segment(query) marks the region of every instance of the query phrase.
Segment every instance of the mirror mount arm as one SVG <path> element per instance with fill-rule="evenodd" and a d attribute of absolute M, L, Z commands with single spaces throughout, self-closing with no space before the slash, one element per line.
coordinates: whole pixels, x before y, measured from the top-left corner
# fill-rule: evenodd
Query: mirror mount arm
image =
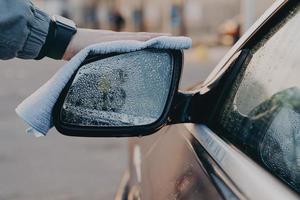
<path fill-rule="evenodd" d="M 216 95 L 216 91 L 212 90 L 213 91 L 208 91 L 207 93 L 201 94 L 200 92 L 192 93 L 183 92 L 179 91 L 175 99 L 176 99 L 174 103 L 174 108 L 169 116 L 167 125 L 185 123 L 204 123 L 208 122 L 211 111 L 212 113 L 212 108 L 214 105 L 214 100 Z"/>
<path fill-rule="evenodd" d="M 201 118 L 202 118 L 197 111 L 200 111 L 197 109 L 195 109 L 195 106 L 199 107 L 199 102 L 201 102 L 201 95 L 198 93 L 191 93 L 179 91 L 176 96 L 175 99 L 174 106 L 171 113 L 170 113 L 167 124 L 169 125 L 173 124 L 186 123 L 198 123 L 202 121 Z"/>
<path fill-rule="evenodd" d="M 215 104 L 219 104 L 216 101 L 220 95 L 223 96 L 221 91 L 227 91 L 222 88 L 224 84 L 219 84 L 225 80 L 230 83 L 235 79 L 236 75 L 240 69 L 247 59 L 251 59 L 251 55 L 249 49 L 245 49 L 238 52 L 228 64 L 228 66 L 225 70 L 222 75 L 218 77 L 209 85 L 207 90 L 203 92 L 191 93 L 179 91 L 176 96 L 173 109 L 168 119 L 168 125 L 172 124 L 187 123 L 204 123 L 208 122 L 211 114 L 214 110 Z"/>

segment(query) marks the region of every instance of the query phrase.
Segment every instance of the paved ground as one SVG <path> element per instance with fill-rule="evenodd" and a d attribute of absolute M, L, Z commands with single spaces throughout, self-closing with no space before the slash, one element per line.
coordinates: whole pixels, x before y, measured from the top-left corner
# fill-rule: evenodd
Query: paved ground
<path fill-rule="evenodd" d="M 127 157 L 127 139 L 79 138 L 66 137 L 61 135 L 54 130 L 51 131 L 47 137 L 39 138 L 38 139 L 25 134 L 26 125 L 16 116 L 14 109 L 23 99 L 35 90 L 49 78 L 64 63 L 45 60 L 41 62 L 29 61 L 13 60 L 11 61 L 0 61 L 0 200 L 43 200 L 112 199 L 114 195 L 123 172 L 126 167 Z M 215 65 L 216 61 L 226 52 L 227 48 L 215 48 L 209 51 L 199 48 L 189 52 L 186 59 L 187 63 L 183 74 L 184 78 L 181 86 L 185 87 L 203 80 Z M 201 56 L 201 60 L 197 59 Z"/>

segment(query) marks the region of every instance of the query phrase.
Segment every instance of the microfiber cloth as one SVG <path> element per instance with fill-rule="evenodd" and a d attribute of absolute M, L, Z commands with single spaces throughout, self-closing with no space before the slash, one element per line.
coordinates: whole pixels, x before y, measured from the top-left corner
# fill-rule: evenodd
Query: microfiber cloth
<path fill-rule="evenodd" d="M 61 92 L 73 74 L 88 55 L 130 52 L 148 48 L 165 49 L 177 49 L 177 50 L 190 48 L 192 44 L 192 40 L 187 37 L 177 37 L 161 36 L 147 41 L 141 42 L 142 41 L 124 40 L 101 43 L 92 45 L 82 50 L 60 69 L 56 74 L 34 93 L 27 98 L 16 108 L 16 112 L 31 128 L 27 129 L 27 133 L 32 133 L 39 137 L 47 134 L 47 133 L 53 126 L 52 112 L 56 102 L 58 99 Z"/>

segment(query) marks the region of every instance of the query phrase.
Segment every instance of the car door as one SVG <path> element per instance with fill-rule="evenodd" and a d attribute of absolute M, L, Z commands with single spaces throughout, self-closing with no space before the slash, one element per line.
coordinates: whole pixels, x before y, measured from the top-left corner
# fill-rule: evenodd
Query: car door
<path fill-rule="evenodd" d="M 129 164 L 128 199 L 298 199 L 299 185 L 299 135 L 299 97 L 298 86 L 300 89 L 299 76 L 299 64 L 300 40 L 298 31 L 300 27 L 299 1 L 279 1 L 269 11 L 243 38 L 228 54 L 203 85 L 198 87 L 203 93 L 211 92 L 204 118 L 199 123 L 174 125 L 164 128 L 154 135 L 129 141 Z M 194 112 L 204 112 L 202 106 Z M 238 62 L 242 57 L 244 62 Z M 237 59 L 232 60 L 235 54 Z"/>

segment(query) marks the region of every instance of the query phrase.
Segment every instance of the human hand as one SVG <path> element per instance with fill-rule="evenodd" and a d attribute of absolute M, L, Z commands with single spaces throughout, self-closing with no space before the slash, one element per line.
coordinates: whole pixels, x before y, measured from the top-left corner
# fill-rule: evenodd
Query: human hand
<path fill-rule="evenodd" d="M 117 32 L 105 30 L 100 30 L 82 29 L 78 29 L 76 34 L 74 35 L 65 52 L 63 58 L 63 60 L 69 60 L 75 55 L 82 49 L 92 44 L 97 43 L 107 42 L 121 40 L 129 40 L 146 41 L 153 38 L 160 36 L 165 36 L 171 34 L 161 33 L 154 33 L 140 32 L 136 33 L 132 32 Z"/>

